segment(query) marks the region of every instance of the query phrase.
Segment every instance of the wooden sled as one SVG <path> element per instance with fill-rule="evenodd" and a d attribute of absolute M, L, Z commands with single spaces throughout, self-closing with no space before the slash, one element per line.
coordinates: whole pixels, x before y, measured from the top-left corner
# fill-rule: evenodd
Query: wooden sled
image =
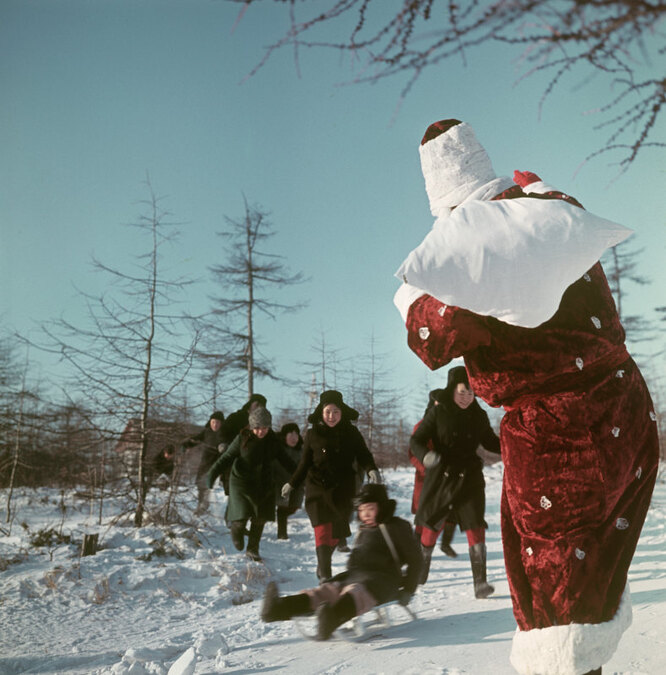
<path fill-rule="evenodd" d="M 334 632 L 330 639 L 339 638 L 349 641 L 358 642 L 369 640 L 382 634 L 386 629 L 406 625 L 417 618 L 416 614 L 407 606 L 401 604 L 396 600 L 377 606 L 363 615 L 355 617 L 339 627 Z M 306 616 L 294 617 L 295 624 L 302 636 L 310 640 L 317 640 L 317 624 L 316 613 Z M 407 616 L 409 620 L 397 623 L 391 620 L 392 607 L 399 608 L 402 614 Z"/>

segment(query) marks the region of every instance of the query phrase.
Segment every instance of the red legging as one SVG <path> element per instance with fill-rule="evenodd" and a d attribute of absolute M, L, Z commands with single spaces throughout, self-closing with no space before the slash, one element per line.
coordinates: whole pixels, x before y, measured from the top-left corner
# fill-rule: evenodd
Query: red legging
<path fill-rule="evenodd" d="M 336 547 L 340 540 L 332 536 L 332 524 L 331 522 L 314 526 L 315 542 L 316 548 L 323 545 L 332 547 Z"/>
<path fill-rule="evenodd" d="M 434 547 L 440 534 L 444 528 L 444 526 L 438 530 L 433 530 L 427 527 L 423 527 L 421 533 L 421 542 L 424 547 Z M 471 529 L 465 531 L 468 540 L 468 544 L 470 547 L 478 543 L 485 543 L 485 528 L 481 527 L 482 528 Z"/>

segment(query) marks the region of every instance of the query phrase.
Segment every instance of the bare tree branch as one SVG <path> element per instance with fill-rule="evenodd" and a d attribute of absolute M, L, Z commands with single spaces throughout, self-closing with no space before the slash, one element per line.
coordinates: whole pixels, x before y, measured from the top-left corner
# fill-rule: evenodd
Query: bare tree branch
<path fill-rule="evenodd" d="M 378 0 L 330 0 L 314 4 L 289 0 L 273 0 L 288 9 L 290 26 L 282 38 L 268 46 L 249 78 L 262 68 L 276 51 L 287 45 L 293 45 L 296 63 L 302 48 L 326 48 L 351 54 L 353 63 L 360 63 L 360 70 L 350 81 L 372 83 L 395 75 L 407 78 L 400 95 L 403 99 L 425 71 L 453 58 L 466 62 L 466 52 L 496 42 L 520 49 L 525 71 L 519 79 L 536 76 L 545 78 L 540 108 L 565 77 L 595 72 L 607 77 L 615 95 L 597 107 L 596 113 L 604 119 L 593 128 L 610 132 L 604 144 L 585 160 L 607 153 L 620 154 L 619 169 L 624 172 L 643 150 L 666 146 L 655 134 L 655 127 L 663 111 L 666 98 L 666 74 L 664 70 L 664 22 L 666 2 L 662 0 L 474 0 L 461 4 L 458 0 L 404 0 L 387 10 L 387 4 Z M 243 11 L 271 0 L 226 0 L 243 4 Z"/>

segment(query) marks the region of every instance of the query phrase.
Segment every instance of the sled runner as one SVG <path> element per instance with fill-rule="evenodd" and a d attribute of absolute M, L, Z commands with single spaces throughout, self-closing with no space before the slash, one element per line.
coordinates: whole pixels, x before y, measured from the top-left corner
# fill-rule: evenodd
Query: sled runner
<path fill-rule="evenodd" d="M 358 642 L 369 640 L 382 634 L 387 629 L 408 624 L 417 619 L 416 614 L 407 606 L 400 604 L 397 600 L 377 606 L 365 614 L 354 618 L 336 629 L 332 637 L 339 637 L 347 641 Z M 294 623 L 303 637 L 310 640 L 317 640 L 317 631 L 316 614 L 306 616 L 294 617 Z M 395 623 L 395 615 L 391 618 L 390 614 L 396 614 L 388 610 L 395 606 L 407 614 L 408 620 Z"/>

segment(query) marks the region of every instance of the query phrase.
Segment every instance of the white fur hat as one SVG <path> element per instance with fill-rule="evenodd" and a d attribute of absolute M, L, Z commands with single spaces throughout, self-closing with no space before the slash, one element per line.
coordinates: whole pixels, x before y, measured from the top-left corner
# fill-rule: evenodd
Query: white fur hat
<path fill-rule="evenodd" d="M 490 159 L 469 125 L 457 119 L 437 121 L 429 126 L 421 142 L 419 151 L 431 212 L 436 217 L 446 215 L 451 208 L 458 205 L 473 192 L 496 177 Z"/>

